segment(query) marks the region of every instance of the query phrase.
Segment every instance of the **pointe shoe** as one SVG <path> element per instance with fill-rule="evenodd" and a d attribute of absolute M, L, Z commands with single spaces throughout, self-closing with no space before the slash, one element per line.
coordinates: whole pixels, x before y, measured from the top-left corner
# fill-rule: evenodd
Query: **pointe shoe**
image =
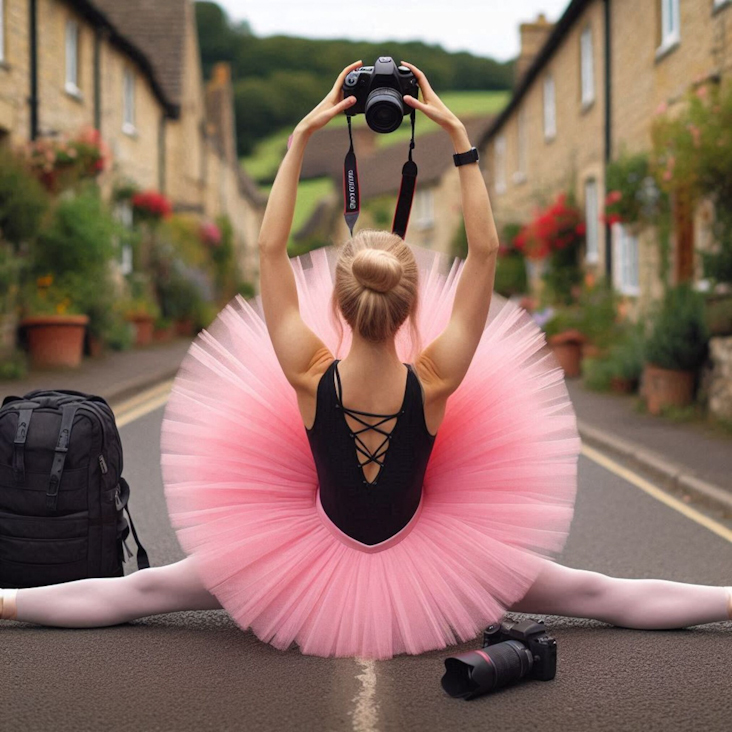
<path fill-rule="evenodd" d="M 0 589 L 0 619 L 5 620 L 14 620 L 17 616 L 17 609 L 16 602 L 17 590 L 4 590 Z"/>

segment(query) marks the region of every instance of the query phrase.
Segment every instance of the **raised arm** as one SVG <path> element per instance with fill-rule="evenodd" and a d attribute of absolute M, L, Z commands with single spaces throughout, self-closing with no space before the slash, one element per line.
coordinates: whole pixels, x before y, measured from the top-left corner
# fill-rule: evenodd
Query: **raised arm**
<path fill-rule="evenodd" d="M 459 166 L 463 213 L 468 243 L 468 254 L 463 266 L 457 287 L 450 319 L 442 333 L 429 344 L 415 360 L 434 393 L 446 396 L 456 390 L 466 374 L 485 328 L 493 290 L 499 241 L 484 179 L 477 162 Z M 401 62 L 411 68 L 417 79 L 425 102 L 421 102 L 411 97 L 405 97 L 406 103 L 420 110 L 443 127 L 452 139 L 454 149 L 457 153 L 469 151 L 471 144 L 464 125 L 444 104 L 431 88 L 424 74 L 411 64 Z"/>
<path fill-rule="evenodd" d="M 309 371 L 320 359 L 332 357 L 322 340 L 306 325 L 301 316 L 295 278 L 287 252 L 287 244 L 292 224 L 299 180 L 305 148 L 311 135 L 356 100 L 354 96 L 343 99 L 342 87 L 346 74 L 363 63 L 359 61 L 348 66 L 342 71 L 328 95 L 296 127 L 291 138 L 289 148 L 279 168 L 269 196 L 258 240 L 260 264 L 260 291 L 266 324 L 278 360 L 288 381 L 296 388 L 302 387 Z"/>

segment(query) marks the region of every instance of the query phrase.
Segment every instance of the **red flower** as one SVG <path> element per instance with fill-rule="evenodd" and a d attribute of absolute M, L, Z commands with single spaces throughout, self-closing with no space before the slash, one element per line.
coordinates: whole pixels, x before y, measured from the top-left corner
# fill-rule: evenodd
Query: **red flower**
<path fill-rule="evenodd" d="M 141 192 L 134 194 L 131 200 L 133 207 L 139 211 L 156 218 L 166 218 L 170 216 L 172 212 L 172 205 L 166 196 L 156 191 L 151 190 Z"/>
<path fill-rule="evenodd" d="M 586 226 L 585 222 L 580 222 L 580 223 L 576 225 L 575 229 L 576 233 L 580 236 L 585 236 L 586 234 Z"/>
<path fill-rule="evenodd" d="M 201 224 L 200 231 L 200 236 L 203 243 L 212 246 L 217 246 L 221 245 L 222 235 L 221 231 L 216 224 L 209 222 Z"/>

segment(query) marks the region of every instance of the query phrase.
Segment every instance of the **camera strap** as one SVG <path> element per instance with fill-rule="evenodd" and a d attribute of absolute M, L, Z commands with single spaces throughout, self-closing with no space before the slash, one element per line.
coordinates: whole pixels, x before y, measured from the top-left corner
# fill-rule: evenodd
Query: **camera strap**
<path fill-rule="evenodd" d="M 406 233 L 414 195 L 418 170 L 416 163 L 412 160 L 412 151 L 415 146 L 415 108 L 410 111 L 411 135 L 408 158 L 402 169 L 402 178 L 391 231 L 404 239 Z M 352 237 L 354 227 L 360 212 L 360 197 L 357 162 L 353 144 L 351 121 L 351 116 L 347 115 L 350 146 L 344 161 L 344 217 Z"/>

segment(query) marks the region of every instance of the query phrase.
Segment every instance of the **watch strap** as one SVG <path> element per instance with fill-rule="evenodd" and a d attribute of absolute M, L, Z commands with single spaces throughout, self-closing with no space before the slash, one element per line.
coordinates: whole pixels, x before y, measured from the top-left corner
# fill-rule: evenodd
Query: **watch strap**
<path fill-rule="evenodd" d="M 477 148 L 471 147 L 468 151 L 461 153 L 454 153 L 453 156 L 455 166 L 459 166 L 470 163 L 476 162 L 479 160 L 479 156 Z"/>

